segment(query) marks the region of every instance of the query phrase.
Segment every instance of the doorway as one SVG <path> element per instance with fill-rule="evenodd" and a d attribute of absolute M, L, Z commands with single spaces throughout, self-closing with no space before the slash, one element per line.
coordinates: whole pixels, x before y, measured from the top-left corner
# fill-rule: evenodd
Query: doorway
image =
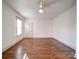
<path fill-rule="evenodd" d="M 31 38 L 33 37 L 33 23 L 26 23 L 25 25 L 25 29 L 26 37 Z"/>

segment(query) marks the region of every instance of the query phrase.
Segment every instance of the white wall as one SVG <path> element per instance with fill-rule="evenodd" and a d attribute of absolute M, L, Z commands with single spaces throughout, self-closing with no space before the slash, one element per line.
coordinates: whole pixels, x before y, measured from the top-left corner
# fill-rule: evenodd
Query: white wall
<path fill-rule="evenodd" d="M 54 37 L 61 42 L 62 42 L 67 45 L 73 48 L 74 49 L 76 49 L 76 6 L 73 6 L 73 7 L 69 9 L 55 18 L 55 19 L 52 20 L 52 33 L 51 31 L 52 37 Z"/>
<path fill-rule="evenodd" d="M 51 35 L 50 36 L 51 28 L 52 24 L 51 26 L 52 23 L 51 20 L 45 19 L 27 19 L 26 22 L 26 26 L 32 24 L 33 24 L 33 27 L 32 26 L 29 30 L 33 28 L 33 32 L 32 34 L 33 36 L 31 37 L 37 38 L 50 37 Z M 26 27 L 26 36 L 30 37 L 29 33 L 32 31 L 27 32 L 28 29 Z"/>
<path fill-rule="evenodd" d="M 2 49 L 3 51 L 12 45 L 17 42 L 24 37 L 24 25 L 23 28 L 23 34 L 22 35 L 17 37 L 16 32 L 16 16 L 20 16 L 18 17 L 23 18 L 13 10 L 3 1 L 3 2 L 2 6 L 3 4 L 2 9 L 3 10 L 2 13 L 3 13 L 2 16 L 3 16 L 2 19 L 2 24 L 3 22 L 2 27 Z M 24 19 L 23 21 L 23 26 L 24 24 Z"/>

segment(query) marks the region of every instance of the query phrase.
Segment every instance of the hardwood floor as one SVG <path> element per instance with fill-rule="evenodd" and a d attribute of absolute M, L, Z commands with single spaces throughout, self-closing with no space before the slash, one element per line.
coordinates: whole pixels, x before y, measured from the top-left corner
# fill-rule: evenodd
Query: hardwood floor
<path fill-rule="evenodd" d="M 3 56 L 2 55 L 3 59 L 23 59 L 24 55 L 28 58 L 25 59 L 75 59 L 73 58 L 74 56 L 75 51 L 72 49 L 66 46 L 52 38 L 41 38 L 37 39 L 39 38 L 34 39 L 28 38 L 29 39 L 24 39 L 20 42 L 15 45 L 6 51 L 2 53 L 4 54 L 2 54 Z"/>

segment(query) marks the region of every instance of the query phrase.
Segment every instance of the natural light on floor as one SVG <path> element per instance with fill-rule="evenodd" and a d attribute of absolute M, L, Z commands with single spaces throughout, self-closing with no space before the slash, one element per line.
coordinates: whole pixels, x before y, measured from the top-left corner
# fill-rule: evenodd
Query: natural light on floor
<path fill-rule="evenodd" d="M 25 53 L 23 57 L 23 59 L 29 59 L 29 58 L 26 53 Z"/>

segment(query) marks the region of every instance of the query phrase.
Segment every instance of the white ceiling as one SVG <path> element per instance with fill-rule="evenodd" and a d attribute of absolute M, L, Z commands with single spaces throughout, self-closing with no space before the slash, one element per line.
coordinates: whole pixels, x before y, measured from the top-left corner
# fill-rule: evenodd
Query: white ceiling
<path fill-rule="evenodd" d="M 17 11 L 26 18 L 31 18 L 44 19 L 50 19 L 56 17 L 58 15 L 71 7 L 72 7 L 73 4 L 74 6 L 75 0 L 45 0 L 45 5 L 44 3 L 45 8 L 44 9 L 44 13 L 40 14 L 39 13 L 38 11 L 39 7 L 39 0 L 4 0 Z"/>

